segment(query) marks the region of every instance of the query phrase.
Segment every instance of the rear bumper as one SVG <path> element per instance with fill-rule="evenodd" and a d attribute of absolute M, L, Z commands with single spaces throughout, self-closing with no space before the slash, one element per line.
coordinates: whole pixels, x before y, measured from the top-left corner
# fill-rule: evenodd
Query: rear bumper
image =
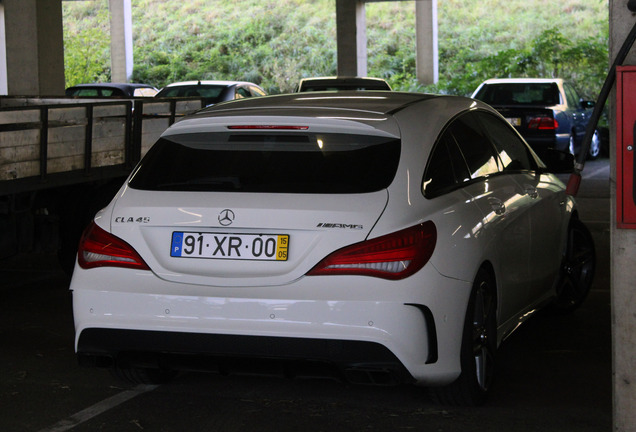
<path fill-rule="evenodd" d="M 185 370 L 208 371 L 227 374 L 242 373 L 296 377 L 328 377 L 361 384 L 387 385 L 401 383 L 412 383 L 414 379 L 395 356 L 383 345 L 371 342 L 339 340 L 189 333 L 92 328 L 84 330 L 79 338 L 78 360 L 83 366 L 120 367 L 145 367 L 172 370 Z"/>
<path fill-rule="evenodd" d="M 554 149 L 562 151 L 569 151 L 569 134 L 556 134 L 552 133 L 548 134 L 530 134 L 526 133 L 522 134 L 524 138 L 534 151 L 539 154 L 547 149 Z"/>
<path fill-rule="evenodd" d="M 452 382 L 460 373 L 459 355 L 464 315 L 472 284 L 441 276 L 431 265 L 421 271 L 426 273 L 388 284 L 383 280 L 345 276 L 305 277 L 289 285 L 273 287 L 225 287 L 195 286 L 164 281 L 149 272 L 106 268 L 86 270 L 76 268 L 71 286 L 76 335 L 76 349 L 81 363 L 98 366 L 148 366 L 172 369 L 190 369 L 223 370 L 236 364 L 250 364 L 258 369 L 264 364 L 276 363 L 289 366 L 322 364 L 350 381 L 415 382 L 424 385 L 439 385 Z"/>

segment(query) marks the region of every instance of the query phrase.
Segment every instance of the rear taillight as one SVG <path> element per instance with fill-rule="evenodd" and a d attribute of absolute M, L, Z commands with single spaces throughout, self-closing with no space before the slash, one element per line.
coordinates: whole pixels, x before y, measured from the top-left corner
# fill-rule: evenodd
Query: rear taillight
<path fill-rule="evenodd" d="M 370 276 L 394 280 L 406 278 L 421 269 L 428 261 L 432 255 L 435 248 L 437 235 L 435 225 L 429 221 L 410 228 L 377 238 L 346 247 L 331 254 L 315 266 L 307 275 L 359 275 Z"/>
<path fill-rule="evenodd" d="M 558 123 L 555 118 L 549 117 L 534 117 L 529 120 L 528 125 L 528 129 L 549 130 L 554 130 L 558 128 Z"/>
<path fill-rule="evenodd" d="M 85 269 L 107 266 L 131 268 L 143 270 L 149 270 L 148 266 L 133 248 L 127 243 L 121 239 L 107 232 L 98 226 L 93 221 L 85 230 L 81 238 L 78 249 L 78 262 L 81 267 Z"/>

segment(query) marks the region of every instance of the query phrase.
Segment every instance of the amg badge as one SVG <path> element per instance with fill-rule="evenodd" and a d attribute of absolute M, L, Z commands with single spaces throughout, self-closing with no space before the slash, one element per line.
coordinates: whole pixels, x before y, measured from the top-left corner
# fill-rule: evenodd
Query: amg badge
<path fill-rule="evenodd" d="M 363 225 L 354 224 L 332 223 L 318 223 L 317 227 L 322 228 L 329 228 L 348 229 L 359 230 L 363 229 Z"/>

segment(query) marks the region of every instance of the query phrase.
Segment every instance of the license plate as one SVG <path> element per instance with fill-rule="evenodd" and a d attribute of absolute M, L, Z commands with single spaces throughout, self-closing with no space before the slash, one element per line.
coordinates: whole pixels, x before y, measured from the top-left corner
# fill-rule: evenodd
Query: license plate
<path fill-rule="evenodd" d="M 511 125 L 516 126 L 520 126 L 521 124 L 521 118 L 506 118 L 506 119 Z"/>
<path fill-rule="evenodd" d="M 283 234 L 239 234 L 217 233 L 173 232 L 170 256 L 174 257 L 191 258 L 224 259 L 229 260 L 261 260 L 286 261 L 288 256 L 289 235 Z"/>

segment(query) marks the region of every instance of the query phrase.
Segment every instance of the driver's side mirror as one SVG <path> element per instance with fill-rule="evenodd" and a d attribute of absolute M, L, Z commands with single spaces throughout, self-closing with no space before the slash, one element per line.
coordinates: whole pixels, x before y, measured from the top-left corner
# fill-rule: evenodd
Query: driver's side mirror
<path fill-rule="evenodd" d="M 580 103 L 582 109 L 593 109 L 595 106 L 595 102 L 593 101 L 585 100 L 581 100 Z"/>

